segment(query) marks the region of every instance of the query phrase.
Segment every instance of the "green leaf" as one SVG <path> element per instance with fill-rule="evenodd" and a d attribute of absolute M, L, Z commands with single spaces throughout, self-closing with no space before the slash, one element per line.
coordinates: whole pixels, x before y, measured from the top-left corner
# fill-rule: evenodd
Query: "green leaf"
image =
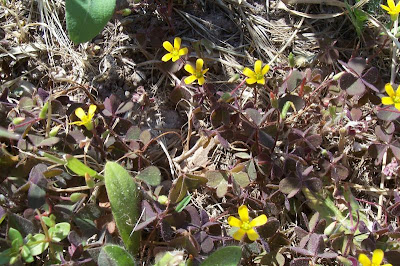
<path fill-rule="evenodd" d="M 135 262 L 132 256 L 126 251 L 121 247 L 116 245 L 105 245 L 101 250 L 98 259 L 98 265 L 101 266 L 112 266 L 135 265 Z"/>
<path fill-rule="evenodd" d="M 179 203 L 176 207 L 175 209 L 178 213 L 182 211 L 189 203 L 191 199 L 191 195 L 190 194 L 188 195 L 180 202 Z"/>
<path fill-rule="evenodd" d="M 8 249 L 2 252 L 0 252 L 0 265 L 4 265 L 9 263 L 11 256 L 12 252 L 12 249 Z"/>
<path fill-rule="evenodd" d="M 49 216 L 51 217 L 42 216 L 42 219 L 47 226 L 50 227 L 54 227 L 56 224 L 55 220 L 55 216 L 53 215 Z"/>
<path fill-rule="evenodd" d="M 75 43 L 81 43 L 86 42 L 90 40 L 96 36 L 104 27 L 113 15 L 116 4 L 116 0 L 66 0 L 66 18 L 67 28 L 69 35 L 70 39 Z"/>
<path fill-rule="evenodd" d="M 186 264 L 184 260 L 184 252 L 181 250 L 176 250 L 172 251 L 168 251 L 164 253 L 161 252 L 157 253 L 156 257 L 155 258 L 155 262 L 154 266 L 158 266 L 171 265 L 183 266 L 188 265 L 186 266 L 193 265 L 190 260 Z"/>
<path fill-rule="evenodd" d="M 36 234 L 33 236 L 31 236 L 26 245 L 30 248 L 31 255 L 34 256 L 40 255 L 42 253 L 48 248 L 49 244 L 49 243 L 45 241 L 45 235 L 43 234 Z"/>
<path fill-rule="evenodd" d="M 13 256 L 11 257 L 9 263 L 10 261 L 10 265 L 11 265 L 15 263 L 19 260 L 19 255 L 15 255 L 17 256 Z"/>
<path fill-rule="evenodd" d="M 98 173 L 86 165 L 76 158 L 70 155 L 66 155 L 65 157 L 66 161 L 67 161 L 65 165 L 73 172 L 77 175 L 85 177 L 85 173 L 87 173 L 92 177 L 103 179 Z"/>
<path fill-rule="evenodd" d="M 34 260 L 33 256 L 32 256 L 29 248 L 25 245 L 22 247 L 21 254 L 22 258 L 26 261 L 24 262 L 30 263 L 34 261 Z"/>
<path fill-rule="evenodd" d="M 248 186 L 250 183 L 249 177 L 247 173 L 243 172 L 240 172 L 236 173 L 232 173 L 232 175 L 234 179 L 237 183 L 239 186 L 243 188 Z"/>
<path fill-rule="evenodd" d="M 49 234 L 52 240 L 52 241 L 59 242 L 68 236 L 68 235 L 70 231 L 70 224 L 65 222 L 64 222 L 56 224 L 54 227 L 49 228 Z"/>
<path fill-rule="evenodd" d="M 151 166 L 146 168 L 137 175 L 136 178 L 145 182 L 149 185 L 154 186 L 156 186 L 160 184 L 161 180 L 161 174 L 160 170 L 156 167 L 155 166 Z"/>
<path fill-rule="evenodd" d="M 201 265 L 202 266 L 235 266 L 239 264 L 242 254 L 242 252 L 241 247 L 237 246 L 229 246 L 220 249 L 211 254 Z"/>
<path fill-rule="evenodd" d="M 208 180 L 208 181 L 207 185 L 211 187 L 216 188 L 216 192 L 217 196 L 221 198 L 222 197 L 226 194 L 228 186 L 227 177 L 226 172 L 222 171 L 207 171 L 205 175 Z"/>
<path fill-rule="evenodd" d="M 15 134 L 9 131 L 8 130 L 1 127 L 0 128 L 0 137 L 3 138 L 7 138 L 17 140 L 21 137 L 17 134 Z"/>
<path fill-rule="evenodd" d="M 86 194 L 77 192 L 73 193 L 70 196 L 71 203 L 72 202 L 74 203 L 77 202 L 82 199 L 86 197 Z"/>
<path fill-rule="evenodd" d="M 133 255 L 137 254 L 139 250 L 140 232 L 136 232 L 132 233 L 135 225 L 137 223 L 140 216 L 139 205 L 140 202 L 139 193 L 137 186 L 134 180 L 126 170 L 116 162 L 107 162 L 105 166 L 105 184 L 113 215 L 119 232 L 127 250 Z"/>
<path fill-rule="evenodd" d="M 9 234 L 8 232 L 9 239 L 13 242 L 13 246 L 16 245 L 19 247 L 23 245 L 23 238 L 20 232 L 17 230 L 11 227 L 9 229 Z"/>

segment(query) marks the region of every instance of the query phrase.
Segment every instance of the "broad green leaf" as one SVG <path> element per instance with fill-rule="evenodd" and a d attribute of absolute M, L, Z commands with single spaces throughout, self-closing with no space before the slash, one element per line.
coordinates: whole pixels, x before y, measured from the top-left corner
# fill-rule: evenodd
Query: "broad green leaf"
<path fill-rule="evenodd" d="M 75 43 L 81 43 L 86 42 L 90 40 L 96 36 L 104 27 L 113 15 L 116 4 L 116 0 L 66 0 L 66 18 L 67 28 L 69 35 L 70 39 Z"/>
<path fill-rule="evenodd" d="M 52 241 L 59 242 L 68 236 L 68 235 L 70 231 L 70 224 L 65 222 L 64 222 L 56 224 L 54 227 L 49 228 L 49 234 L 52 240 Z"/>
<path fill-rule="evenodd" d="M 11 257 L 12 251 L 12 249 L 8 249 L 1 252 L 0 253 L 0 265 L 5 265 L 9 263 Z"/>
<path fill-rule="evenodd" d="M 55 220 L 55 216 L 54 215 L 50 215 L 50 217 L 42 216 L 42 219 L 47 226 L 50 227 L 54 227 L 56 224 Z"/>
<path fill-rule="evenodd" d="M 84 177 L 87 172 L 91 177 L 102 179 L 104 179 L 98 173 L 89 167 L 73 156 L 69 155 L 66 155 L 65 157 L 66 161 L 67 161 L 65 165 L 73 172 L 77 175 L 82 176 Z"/>
<path fill-rule="evenodd" d="M 26 245 L 30 248 L 31 255 L 34 256 L 40 255 L 42 253 L 48 248 L 49 244 L 49 243 L 45 241 L 45 235 L 43 234 L 35 234 L 35 235 L 31 237 L 28 241 Z"/>
<path fill-rule="evenodd" d="M 134 180 L 126 170 L 116 162 L 107 162 L 105 166 L 105 184 L 113 215 L 119 232 L 127 250 L 133 255 L 137 254 L 139 250 L 140 232 L 133 232 L 134 227 L 140 216 L 139 205 L 140 201 L 138 188 Z"/>
<path fill-rule="evenodd" d="M 132 256 L 126 251 L 121 247 L 116 245 L 105 245 L 101 250 L 98 259 L 98 265 L 101 266 L 110 266 L 135 265 L 135 262 Z"/>
<path fill-rule="evenodd" d="M 155 166 L 151 166 L 146 168 L 137 175 L 136 178 L 145 182 L 149 185 L 154 186 L 156 186 L 160 184 L 161 180 L 161 174 L 160 170 L 156 167 Z"/>
<path fill-rule="evenodd" d="M 25 244 L 22 248 L 21 252 L 21 256 L 24 260 L 25 262 L 30 263 L 34 261 L 34 259 L 29 249 Z"/>
<path fill-rule="evenodd" d="M 23 238 L 20 232 L 17 230 L 11 227 L 10 226 L 8 234 L 9 238 L 11 241 L 12 242 L 16 241 L 15 244 L 19 247 L 23 245 Z"/>
<path fill-rule="evenodd" d="M 242 254 L 242 252 L 241 247 L 237 246 L 227 246 L 229 247 L 224 247 L 216 251 L 209 256 L 201 265 L 202 266 L 236 266 L 239 264 Z"/>

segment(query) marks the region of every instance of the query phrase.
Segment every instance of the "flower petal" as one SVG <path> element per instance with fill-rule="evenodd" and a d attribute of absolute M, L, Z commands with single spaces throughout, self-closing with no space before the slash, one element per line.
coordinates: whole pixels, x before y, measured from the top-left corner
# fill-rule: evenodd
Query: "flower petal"
<path fill-rule="evenodd" d="M 236 240 L 240 241 L 243 237 L 246 232 L 244 230 L 240 228 L 240 229 L 233 234 L 233 238 Z"/>
<path fill-rule="evenodd" d="M 383 264 L 385 265 L 381 265 L 384 266 L 392 266 L 392 264 Z"/>
<path fill-rule="evenodd" d="M 169 41 L 165 41 L 163 42 L 163 46 L 168 52 L 172 52 L 174 49 L 172 45 Z"/>
<path fill-rule="evenodd" d="M 358 258 L 358 260 L 362 266 L 371 266 L 371 262 L 369 258 L 364 254 L 360 254 Z"/>
<path fill-rule="evenodd" d="M 176 56 L 172 56 L 172 61 L 175 62 L 181 57 L 178 55 L 174 55 Z"/>
<path fill-rule="evenodd" d="M 188 48 L 185 47 L 179 50 L 179 54 L 180 56 L 184 55 L 188 53 Z"/>
<path fill-rule="evenodd" d="M 253 219 L 249 224 L 251 227 L 255 227 L 260 226 L 266 224 L 267 220 L 267 216 L 263 214 Z"/>
<path fill-rule="evenodd" d="M 210 69 L 208 68 L 202 71 L 202 75 L 204 75 L 206 73 L 208 73 L 206 72 Z"/>
<path fill-rule="evenodd" d="M 395 108 L 400 111 L 400 103 L 395 103 Z"/>
<path fill-rule="evenodd" d="M 164 55 L 161 60 L 164 62 L 165 62 L 169 61 L 172 57 L 172 54 L 170 53 L 168 53 Z"/>
<path fill-rule="evenodd" d="M 251 241 L 254 241 L 258 239 L 259 237 L 258 233 L 253 229 L 251 229 L 246 232 L 248 237 Z"/>
<path fill-rule="evenodd" d="M 396 9 L 395 8 L 395 5 L 394 0 L 387 0 L 388 7 L 392 10 Z"/>
<path fill-rule="evenodd" d="M 262 75 L 264 75 L 269 71 L 270 67 L 267 63 L 262 69 Z"/>
<path fill-rule="evenodd" d="M 394 97 L 395 95 L 394 89 L 393 88 L 391 84 L 389 83 L 388 82 L 385 86 L 385 90 L 387 94 L 391 97 Z"/>
<path fill-rule="evenodd" d="M 97 108 L 97 106 L 92 104 L 89 106 L 88 116 L 91 117 L 93 117 Z"/>
<path fill-rule="evenodd" d="M 200 72 L 202 69 L 204 63 L 203 59 L 200 58 L 196 60 L 196 71 Z"/>
<path fill-rule="evenodd" d="M 75 114 L 79 119 L 83 120 L 86 116 L 86 115 L 85 111 L 81 108 L 80 107 L 75 110 Z"/>
<path fill-rule="evenodd" d="M 381 8 L 389 12 L 390 10 L 391 9 L 387 6 L 381 4 L 381 6 L 380 4 Z"/>
<path fill-rule="evenodd" d="M 80 126 L 84 124 L 84 122 L 80 121 L 77 121 L 69 123 L 70 125 L 74 125 L 75 124 Z"/>
<path fill-rule="evenodd" d="M 246 67 L 245 69 L 244 67 L 243 73 L 244 75 L 250 78 L 255 78 L 256 75 L 254 71 Z"/>
<path fill-rule="evenodd" d="M 181 45 L 181 38 L 179 37 L 175 37 L 174 40 L 174 48 L 177 50 L 179 50 Z"/>
<path fill-rule="evenodd" d="M 383 260 L 384 254 L 384 253 L 381 249 L 378 249 L 374 250 L 372 258 L 372 264 L 375 265 L 380 265 Z"/>
<path fill-rule="evenodd" d="M 196 76 L 192 75 L 184 79 L 185 84 L 190 84 L 194 82 L 197 78 Z"/>
<path fill-rule="evenodd" d="M 259 73 L 261 73 L 262 63 L 262 61 L 261 60 L 257 60 L 254 65 L 254 72 L 258 74 Z"/>
<path fill-rule="evenodd" d="M 205 82 L 205 78 L 204 77 L 200 77 L 199 79 L 198 77 L 198 83 L 199 85 L 203 85 Z"/>
<path fill-rule="evenodd" d="M 192 65 L 188 64 L 186 64 L 184 68 L 186 71 L 193 75 L 194 73 L 195 75 L 195 70 Z"/>
<path fill-rule="evenodd" d="M 246 81 L 246 83 L 250 85 L 255 83 L 258 81 L 254 78 L 247 78 Z"/>
<path fill-rule="evenodd" d="M 397 98 L 398 97 L 400 96 L 400 86 L 398 86 L 395 93 Z"/>
<path fill-rule="evenodd" d="M 241 227 L 242 223 L 242 221 L 235 217 L 231 216 L 229 217 L 228 218 L 228 224 L 233 227 Z"/>
<path fill-rule="evenodd" d="M 249 220 L 249 215 L 247 206 L 243 205 L 241 205 L 238 210 L 238 213 L 242 222 L 248 222 Z"/>
<path fill-rule="evenodd" d="M 264 85 L 265 84 L 265 80 L 263 77 L 262 79 L 258 79 L 257 82 L 259 84 Z"/>
<path fill-rule="evenodd" d="M 390 105 L 394 104 L 394 102 L 392 98 L 390 97 L 382 97 L 381 102 L 382 100 L 382 104 L 386 105 Z"/>

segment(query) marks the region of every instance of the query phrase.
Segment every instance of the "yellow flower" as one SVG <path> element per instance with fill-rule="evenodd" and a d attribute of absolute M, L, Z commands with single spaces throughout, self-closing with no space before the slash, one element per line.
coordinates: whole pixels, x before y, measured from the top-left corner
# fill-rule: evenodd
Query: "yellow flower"
<path fill-rule="evenodd" d="M 181 56 L 187 54 L 188 52 L 188 48 L 185 47 L 181 49 L 181 38 L 177 37 L 174 40 L 174 46 L 168 41 L 164 41 L 163 43 L 163 47 L 170 53 L 165 54 L 162 58 L 161 60 L 165 62 L 169 61 L 172 57 L 172 61 L 174 62 L 178 60 Z"/>
<path fill-rule="evenodd" d="M 93 128 L 93 124 L 92 120 L 94 116 L 97 106 L 95 105 L 90 105 L 89 110 L 87 116 L 85 112 L 81 107 L 80 109 L 80 107 L 75 110 L 75 115 L 82 121 L 78 121 L 70 123 L 71 124 L 76 124 L 80 126 L 84 125 L 87 129 L 88 130 L 92 130 Z"/>
<path fill-rule="evenodd" d="M 254 71 L 246 67 L 243 71 L 243 74 L 249 78 L 245 79 L 248 84 L 252 84 L 256 83 L 264 85 L 265 83 L 265 79 L 264 77 L 269 70 L 269 66 L 267 63 L 262 69 L 262 62 L 261 60 L 257 60 L 254 65 Z"/>
<path fill-rule="evenodd" d="M 362 266 L 380 266 L 383 260 L 384 254 L 384 252 L 380 249 L 375 249 L 372 256 L 372 263 L 371 260 L 364 254 L 360 254 L 358 260 Z M 392 266 L 392 264 L 385 264 L 381 266 Z"/>
<path fill-rule="evenodd" d="M 387 11 L 393 21 L 397 20 L 398 16 L 400 12 L 400 1 L 396 6 L 394 0 L 387 0 L 387 2 L 388 6 L 382 5 L 380 5 L 383 9 Z"/>
<path fill-rule="evenodd" d="M 184 81 L 186 84 L 190 84 L 196 80 L 198 80 L 198 84 L 202 86 L 205 82 L 204 74 L 209 70 L 208 68 L 204 70 L 202 70 L 204 62 L 202 58 L 201 60 L 200 58 L 196 60 L 196 67 L 195 69 L 192 65 L 188 64 L 185 65 L 184 69 L 192 75 L 184 79 Z"/>
<path fill-rule="evenodd" d="M 239 207 L 238 212 L 240 219 L 236 218 L 232 216 L 228 217 L 228 221 L 229 225 L 235 227 L 239 227 L 238 231 L 234 232 L 233 238 L 236 240 L 241 240 L 246 233 L 248 237 L 251 241 L 256 241 L 259 237 L 258 233 L 252 228 L 263 225 L 267 222 L 267 217 L 263 214 L 257 217 L 252 220 L 249 219 L 249 215 L 247 206 L 243 205 Z"/>
<path fill-rule="evenodd" d="M 382 104 L 387 105 L 394 105 L 396 109 L 400 110 L 400 87 L 399 85 L 395 93 L 394 89 L 390 83 L 387 83 L 385 86 L 385 90 L 389 97 L 382 97 L 381 102 L 382 100 Z"/>

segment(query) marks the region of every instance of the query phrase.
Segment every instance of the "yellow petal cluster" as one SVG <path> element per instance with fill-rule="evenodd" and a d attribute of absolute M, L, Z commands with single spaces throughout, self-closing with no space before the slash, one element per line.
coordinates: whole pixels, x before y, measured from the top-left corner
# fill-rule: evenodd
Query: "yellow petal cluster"
<path fill-rule="evenodd" d="M 205 76 L 204 78 L 205 73 L 209 70 L 208 68 L 203 70 L 203 67 L 204 63 L 203 59 L 200 58 L 196 60 L 196 64 L 195 68 L 191 65 L 190 64 L 186 64 L 184 68 L 187 72 L 191 74 L 191 76 L 185 78 L 184 81 L 186 84 L 190 84 L 197 80 L 199 85 L 203 85 L 205 82 Z"/>
<path fill-rule="evenodd" d="M 267 217 L 263 214 L 251 220 L 250 220 L 247 206 L 243 205 L 239 207 L 238 212 L 240 219 L 237 218 L 233 216 L 228 217 L 228 222 L 230 226 L 240 228 L 234 233 L 233 238 L 236 240 L 240 241 L 246 233 L 251 242 L 252 241 L 256 241 L 259 237 L 258 233 L 254 230 L 254 227 L 260 226 L 265 224 L 267 221 Z"/>
<path fill-rule="evenodd" d="M 381 102 L 382 100 L 382 104 L 387 105 L 394 105 L 397 110 L 400 110 L 400 87 L 399 85 L 395 93 L 394 89 L 390 83 L 387 83 L 385 86 L 385 90 L 389 97 L 382 97 Z"/>
<path fill-rule="evenodd" d="M 173 62 L 177 61 L 180 57 L 188 53 L 188 48 L 184 47 L 185 48 L 181 48 L 181 38 L 177 37 L 175 37 L 174 40 L 174 45 L 173 45 L 168 41 L 164 41 L 163 43 L 163 47 L 170 53 L 165 54 L 162 58 L 161 60 L 165 62 L 166 62 L 172 59 Z"/>
<path fill-rule="evenodd" d="M 387 6 L 381 4 L 380 6 L 385 10 L 386 10 L 391 17 L 392 21 L 398 20 L 397 19 L 400 12 L 400 3 L 399 1 L 396 5 L 394 1 L 395 0 L 387 0 Z"/>
<path fill-rule="evenodd" d="M 79 121 L 78 121 L 70 123 L 71 124 L 75 124 L 81 126 L 85 126 L 89 131 L 93 129 L 93 120 L 92 122 L 97 106 L 95 105 L 90 105 L 89 110 L 87 115 L 84 110 L 81 108 L 80 107 L 75 110 L 75 115 L 81 120 Z"/>
<path fill-rule="evenodd" d="M 360 254 L 358 260 L 362 266 L 380 266 L 383 260 L 384 254 L 384 252 L 380 249 L 375 249 L 372 256 L 372 261 L 364 254 Z M 385 264 L 381 266 L 392 266 L 392 264 Z"/>
<path fill-rule="evenodd" d="M 262 62 L 261 60 L 257 60 L 254 65 L 254 71 L 246 67 L 243 71 L 243 74 L 248 77 L 247 78 L 246 80 L 247 84 L 253 84 L 255 83 L 263 85 L 265 84 L 265 76 L 269 70 L 271 68 L 270 67 L 267 63 L 263 68 L 262 66 Z"/>

